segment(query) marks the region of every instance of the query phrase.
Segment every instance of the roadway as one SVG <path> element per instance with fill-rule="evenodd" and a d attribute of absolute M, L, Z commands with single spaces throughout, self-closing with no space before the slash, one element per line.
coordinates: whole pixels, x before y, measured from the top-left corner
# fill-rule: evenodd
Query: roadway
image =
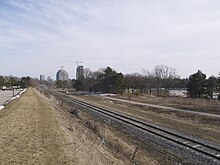
<path fill-rule="evenodd" d="M 0 91 L 0 106 L 4 104 L 7 100 L 13 97 L 13 92 L 11 90 L 8 90 L 4 91 Z M 21 91 L 19 90 L 15 90 L 14 93 L 16 95 Z"/>

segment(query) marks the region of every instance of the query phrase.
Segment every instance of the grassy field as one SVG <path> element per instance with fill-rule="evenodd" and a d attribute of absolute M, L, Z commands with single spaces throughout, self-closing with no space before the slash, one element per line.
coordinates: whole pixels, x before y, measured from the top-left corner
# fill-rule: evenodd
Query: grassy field
<path fill-rule="evenodd" d="M 87 129 L 78 124 L 69 116 L 54 107 L 49 101 L 33 88 L 29 88 L 21 97 L 8 104 L 4 110 L 0 111 L 0 164 L 10 165 L 25 164 L 47 165 L 74 164 L 101 164 L 113 164 L 115 161 L 118 164 L 126 164 L 117 159 L 102 147 L 97 148 L 99 144 L 93 143 L 88 139 L 83 136 Z M 94 154 L 94 148 L 96 152 Z"/>
<path fill-rule="evenodd" d="M 148 95 L 144 95 L 137 97 L 133 95 L 130 99 L 133 101 L 138 101 L 144 103 L 148 103 L 153 104 L 160 105 L 177 108 L 190 110 L 204 112 L 218 114 L 220 114 L 220 101 L 216 100 L 212 100 L 201 98 L 193 98 L 175 97 L 157 97 Z M 117 98 L 125 99 L 127 100 L 129 99 L 128 96 L 124 95 L 125 96 L 118 96 Z"/>

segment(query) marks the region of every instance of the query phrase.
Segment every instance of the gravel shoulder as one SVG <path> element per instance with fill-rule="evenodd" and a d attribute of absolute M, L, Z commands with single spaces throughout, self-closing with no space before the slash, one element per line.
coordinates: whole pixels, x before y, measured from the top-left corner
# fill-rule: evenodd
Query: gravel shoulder
<path fill-rule="evenodd" d="M 120 160 L 115 159 L 111 154 L 101 147 L 97 149 L 95 154 L 92 153 L 96 145 L 87 138 L 82 138 L 83 127 L 79 125 L 67 115 L 53 106 L 51 102 L 50 102 L 37 91 L 30 87 L 21 97 L 13 101 L 6 106 L 4 110 L 0 111 L 0 164 L 37 164 L 50 164 L 52 165 L 61 164 L 112 164 L 115 162 L 118 164 L 126 164 Z"/>

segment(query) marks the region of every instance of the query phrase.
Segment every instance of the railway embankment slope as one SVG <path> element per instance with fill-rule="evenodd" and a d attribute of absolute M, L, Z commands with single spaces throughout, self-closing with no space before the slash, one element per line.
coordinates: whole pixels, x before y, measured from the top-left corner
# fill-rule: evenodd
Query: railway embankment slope
<path fill-rule="evenodd" d="M 95 155 L 91 155 L 95 158 L 91 159 L 90 148 L 93 147 L 85 140 L 80 140 L 78 132 L 79 128 L 76 128 L 74 134 L 70 132 L 67 128 L 71 119 L 70 119 L 53 106 L 49 101 L 36 90 L 30 87 L 23 95 L 6 106 L 4 110 L 0 111 L 0 164 L 54 164 L 52 165 L 61 164 L 110 164 L 115 159 L 111 155 L 104 151 L 97 151 Z M 123 164 L 119 160 L 119 164 Z M 85 145 L 86 142 L 89 145 Z"/>

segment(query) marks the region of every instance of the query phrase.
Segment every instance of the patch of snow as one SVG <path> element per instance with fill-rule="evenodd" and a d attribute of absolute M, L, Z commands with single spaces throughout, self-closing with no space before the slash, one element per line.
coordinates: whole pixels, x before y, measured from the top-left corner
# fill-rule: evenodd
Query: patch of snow
<path fill-rule="evenodd" d="M 21 91 L 19 95 L 21 95 L 26 91 L 26 87 L 23 91 Z"/>
<path fill-rule="evenodd" d="M 4 106 L 2 105 L 0 105 L 0 110 L 4 109 Z"/>
<path fill-rule="evenodd" d="M 185 90 L 170 90 L 169 95 L 172 96 L 186 97 L 187 97 L 187 93 L 186 95 L 187 91 Z"/>
<path fill-rule="evenodd" d="M 2 105 L 0 105 L 0 109 L 1 111 L 4 107 L 6 105 L 11 101 L 15 99 L 20 97 L 26 90 L 27 89 L 25 89 L 20 92 L 20 93 L 13 97 L 9 99 Z"/>
<path fill-rule="evenodd" d="M 104 94 L 98 94 L 101 96 L 116 96 L 116 94 L 106 93 Z"/>
<path fill-rule="evenodd" d="M 10 101 L 20 97 L 20 95 L 16 95 L 16 96 L 11 98 Z"/>

